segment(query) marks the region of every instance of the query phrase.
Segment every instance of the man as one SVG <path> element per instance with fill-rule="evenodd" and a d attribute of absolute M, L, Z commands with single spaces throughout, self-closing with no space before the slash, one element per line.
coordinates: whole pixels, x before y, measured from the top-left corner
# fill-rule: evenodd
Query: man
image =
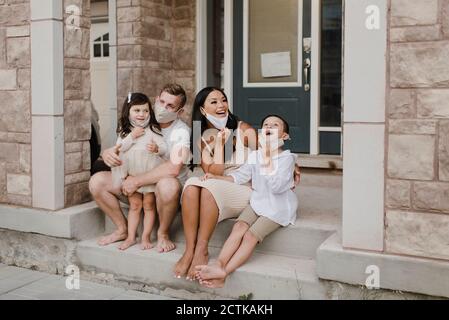
<path fill-rule="evenodd" d="M 159 220 L 159 227 L 157 233 L 157 247 L 159 252 L 168 252 L 174 249 L 176 245 L 169 239 L 169 230 L 179 206 L 179 200 L 183 184 L 187 178 L 188 169 L 186 165 L 190 156 L 190 129 L 178 116 L 183 112 L 186 101 L 186 94 L 183 88 L 176 84 L 168 84 L 161 91 L 155 102 L 154 109 L 156 118 L 160 124 L 164 139 L 170 151 L 170 157 L 158 167 L 143 175 L 136 177 L 129 176 L 123 183 L 122 189 L 113 186 L 111 171 L 99 172 L 92 176 L 89 183 L 89 189 L 97 204 L 112 221 L 117 228 L 114 232 L 99 239 L 98 244 L 104 246 L 127 238 L 127 221 L 122 212 L 118 199 L 121 194 L 129 196 L 142 186 L 150 184 L 156 184 L 155 196 Z M 110 168 L 122 165 L 119 156 L 119 145 L 104 151 L 102 155 L 103 160 Z"/>

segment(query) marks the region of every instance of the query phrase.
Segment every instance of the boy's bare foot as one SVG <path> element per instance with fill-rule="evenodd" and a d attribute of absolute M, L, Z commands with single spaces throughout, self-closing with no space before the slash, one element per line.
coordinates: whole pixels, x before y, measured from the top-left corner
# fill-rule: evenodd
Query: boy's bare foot
<path fill-rule="evenodd" d="M 212 279 L 210 280 L 200 280 L 199 282 L 201 286 L 208 288 L 220 288 L 224 287 L 225 281 L 225 279 Z"/>
<path fill-rule="evenodd" d="M 136 245 L 136 240 L 134 239 L 126 239 L 118 248 L 121 250 L 125 250 L 134 245 L 135 243 Z"/>
<path fill-rule="evenodd" d="M 116 231 L 108 235 L 102 237 L 97 241 L 98 245 L 103 246 L 105 246 L 115 242 L 121 241 L 126 239 L 127 237 L 127 233 L 126 231 L 122 231 L 116 230 Z"/>
<path fill-rule="evenodd" d="M 211 280 L 215 279 L 216 280 L 221 279 L 225 279 L 227 275 L 225 269 L 222 267 L 218 265 L 209 265 L 198 269 L 199 270 L 199 274 L 198 274 L 201 280 Z"/>
<path fill-rule="evenodd" d="M 196 247 L 194 256 L 189 269 L 186 279 L 192 281 L 196 279 L 195 272 L 195 267 L 201 265 L 207 265 L 209 257 L 208 254 L 208 244 L 205 242 L 202 243 L 198 242 Z"/>
<path fill-rule="evenodd" d="M 185 277 L 193 259 L 193 252 L 184 252 L 183 256 L 179 259 L 174 268 L 174 276 L 177 278 Z"/>
<path fill-rule="evenodd" d="M 159 254 L 164 252 L 165 253 L 173 250 L 177 247 L 176 246 L 169 238 L 168 235 L 158 235 L 157 246 Z"/>
<path fill-rule="evenodd" d="M 142 240 L 141 244 L 140 246 L 141 250 L 148 250 L 154 247 L 154 246 L 150 241 L 146 240 Z"/>

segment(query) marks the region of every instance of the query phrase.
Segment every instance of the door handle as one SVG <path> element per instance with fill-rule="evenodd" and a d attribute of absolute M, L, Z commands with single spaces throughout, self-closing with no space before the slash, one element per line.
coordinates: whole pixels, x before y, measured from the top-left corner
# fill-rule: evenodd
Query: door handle
<path fill-rule="evenodd" d="M 305 77 L 304 89 L 306 92 L 310 91 L 309 74 L 309 70 L 311 66 L 311 62 L 310 58 L 306 58 L 304 61 L 304 79 Z"/>

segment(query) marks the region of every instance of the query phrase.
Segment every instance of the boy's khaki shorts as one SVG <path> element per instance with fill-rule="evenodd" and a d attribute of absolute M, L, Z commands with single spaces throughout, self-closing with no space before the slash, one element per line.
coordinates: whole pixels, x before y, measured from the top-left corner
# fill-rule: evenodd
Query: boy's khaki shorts
<path fill-rule="evenodd" d="M 263 216 L 260 216 L 256 214 L 250 205 L 248 205 L 238 218 L 237 221 L 242 221 L 248 224 L 250 227 L 249 231 L 259 240 L 259 243 L 263 241 L 266 236 L 267 236 L 280 227 L 281 225 Z"/>

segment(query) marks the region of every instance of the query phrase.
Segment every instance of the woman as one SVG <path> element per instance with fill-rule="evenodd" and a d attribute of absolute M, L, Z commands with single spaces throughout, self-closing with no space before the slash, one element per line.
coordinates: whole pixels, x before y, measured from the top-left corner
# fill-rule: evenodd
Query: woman
<path fill-rule="evenodd" d="M 195 266 L 207 264 L 208 260 L 208 243 L 217 223 L 225 219 L 237 217 L 244 209 L 248 205 L 251 192 L 251 188 L 247 185 L 238 185 L 231 182 L 220 180 L 211 180 L 201 181 L 197 178 L 193 177 L 186 182 L 182 196 L 182 214 L 186 245 L 185 252 L 174 268 L 174 273 L 177 278 L 185 277 L 193 282 L 195 275 Z M 212 87 L 206 87 L 197 94 L 193 107 L 192 123 L 197 120 L 201 123 L 201 141 L 192 141 L 191 148 L 195 144 L 200 147 L 201 159 L 201 166 L 204 172 L 219 175 L 228 174 L 244 163 L 249 152 L 248 147 L 254 150 L 257 145 L 256 130 L 246 123 L 241 121 L 229 111 L 228 101 L 224 92 L 220 89 Z M 192 128 L 196 127 L 192 124 Z"/>

